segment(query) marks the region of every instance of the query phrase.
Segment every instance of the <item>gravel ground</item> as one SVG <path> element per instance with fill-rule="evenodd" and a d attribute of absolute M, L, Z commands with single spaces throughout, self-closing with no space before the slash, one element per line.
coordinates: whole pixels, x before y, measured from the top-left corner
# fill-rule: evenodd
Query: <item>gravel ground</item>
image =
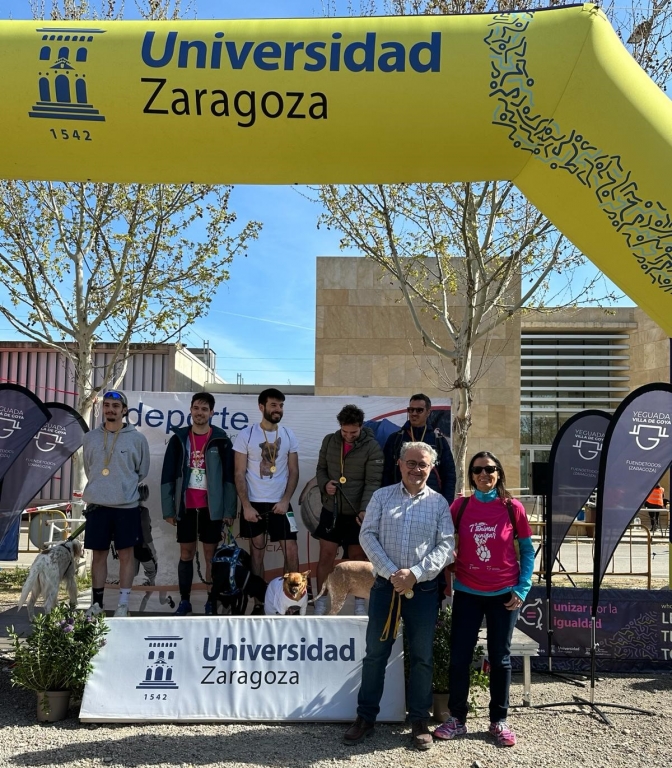
<path fill-rule="evenodd" d="M 509 719 L 520 740 L 516 748 L 497 748 L 485 732 L 488 726 L 485 709 L 469 720 L 470 734 L 455 742 L 438 742 L 430 752 L 420 754 L 409 749 L 409 726 L 379 724 L 373 737 L 354 747 L 345 747 L 340 740 L 346 725 L 303 724 L 275 725 L 260 724 L 146 725 L 80 725 L 76 707 L 71 708 L 69 718 L 61 723 L 38 725 L 35 716 L 35 694 L 10 687 L 6 656 L 0 660 L 0 766 L 153 766 L 224 766 L 252 768 L 256 766 L 314 768 L 346 762 L 353 766 L 415 768 L 431 768 L 448 765 L 452 768 L 500 768 L 504 766 L 619 768 L 623 766 L 669 767 L 672 762 L 672 675 L 609 675 L 597 681 L 597 701 L 620 702 L 654 711 L 655 716 L 634 715 L 612 710 L 613 729 L 577 706 L 552 710 L 514 709 Z M 581 689 L 534 674 L 532 687 L 533 703 L 566 701 Z M 512 702 L 522 700 L 522 675 L 514 675 Z"/>

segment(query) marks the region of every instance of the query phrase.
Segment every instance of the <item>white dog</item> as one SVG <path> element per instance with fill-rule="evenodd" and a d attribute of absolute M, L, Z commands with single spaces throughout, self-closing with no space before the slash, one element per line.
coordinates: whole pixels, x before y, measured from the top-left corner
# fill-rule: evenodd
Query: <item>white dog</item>
<path fill-rule="evenodd" d="M 33 619 L 35 603 L 40 596 L 44 596 L 44 613 L 50 613 L 58 602 L 59 584 L 65 581 L 71 606 L 76 606 L 78 592 L 76 580 L 78 565 L 84 551 L 83 544 L 77 540 L 61 543 L 38 555 L 30 569 L 28 577 L 24 585 L 18 604 L 17 611 L 21 609 L 25 602 L 29 617 Z M 30 597 L 26 603 L 29 593 Z"/>

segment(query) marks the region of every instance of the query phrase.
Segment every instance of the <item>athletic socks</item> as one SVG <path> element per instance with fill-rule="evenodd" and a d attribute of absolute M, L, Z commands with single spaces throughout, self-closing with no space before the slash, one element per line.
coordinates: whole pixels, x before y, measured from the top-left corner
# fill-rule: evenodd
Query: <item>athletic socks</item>
<path fill-rule="evenodd" d="M 102 610 L 103 607 L 104 587 L 99 589 L 93 588 L 92 591 L 92 604 L 98 604 Z"/>
<path fill-rule="evenodd" d="M 193 560 L 186 561 L 180 560 L 178 566 L 178 583 L 181 599 L 182 600 L 190 601 L 190 597 L 193 579 Z"/>
<path fill-rule="evenodd" d="M 130 587 L 127 589 L 119 589 L 119 599 L 118 604 L 119 606 L 124 605 L 128 605 L 131 591 Z"/>
<path fill-rule="evenodd" d="M 325 615 L 327 611 L 328 605 L 328 599 L 326 595 L 324 595 L 316 600 L 314 604 L 314 615 Z"/>
<path fill-rule="evenodd" d="M 367 614 L 366 603 L 365 598 L 355 597 L 354 616 L 366 616 Z"/>

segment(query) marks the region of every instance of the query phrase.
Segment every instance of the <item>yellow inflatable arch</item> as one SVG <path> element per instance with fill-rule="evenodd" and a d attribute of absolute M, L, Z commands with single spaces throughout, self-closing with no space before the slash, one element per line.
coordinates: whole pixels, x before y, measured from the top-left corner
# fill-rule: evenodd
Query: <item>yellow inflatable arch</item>
<path fill-rule="evenodd" d="M 10 179 L 239 183 L 251 184 L 403 182 L 509 179 L 615 283 L 672 336 L 672 103 L 629 56 L 600 9 L 588 4 L 553 10 L 492 15 L 238 21 L 65 23 L 16 21 L 0 23 L 1 135 L 0 177 Z"/>

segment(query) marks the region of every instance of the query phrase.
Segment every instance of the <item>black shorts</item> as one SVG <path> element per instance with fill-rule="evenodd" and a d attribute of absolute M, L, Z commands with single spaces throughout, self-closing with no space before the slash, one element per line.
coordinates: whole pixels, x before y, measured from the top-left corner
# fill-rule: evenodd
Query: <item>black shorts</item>
<path fill-rule="evenodd" d="M 203 543 L 208 544 L 218 544 L 222 538 L 222 520 L 211 520 L 208 507 L 203 507 L 198 509 L 192 508 L 185 509 L 183 515 L 176 521 L 177 535 L 177 542 L 186 544 L 190 543 L 194 543 L 198 540 Z"/>
<path fill-rule="evenodd" d="M 359 545 L 359 532 L 361 527 L 357 522 L 355 515 L 348 515 L 338 514 L 334 523 L 334 513 L 322 507 L 319 524 L 312 536 L 317 539 L 320 539 L 339 544 L 345 551 L 349 545 Z"/>
<path fill-rule="evenodd" d="M 140 507 L 126 508 L 109 507 L 100 505 L 88 504 L 86 512 L 85 540 L 84 545 L 86 549 L 104 551 L 108 550 L 113 540 L 118 551 L 143 544 Z"/>
<path fill-rule="evenodd" d="M 248 522 L 242 514 L 241 516 L 240 527 L 240 534 L 242 538 L 250 539 L 268 532 L 270 542 L 276 542 L 297 539 L 297 533 L 291 531 L 286 515 L 274 514 L 272 510 L 276 503 L 256 502 L 251 502 L 251 506 L 260 514 L 262 518 L 259 522 L 253 523 Z M 292 511 L 291 504 L 287 511 Z"/>

